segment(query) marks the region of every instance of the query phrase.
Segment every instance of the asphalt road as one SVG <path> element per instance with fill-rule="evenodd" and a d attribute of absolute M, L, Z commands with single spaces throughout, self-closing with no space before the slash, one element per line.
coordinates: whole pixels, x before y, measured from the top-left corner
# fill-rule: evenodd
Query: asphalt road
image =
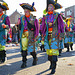
<path fill-rule="evenodd" d="M 19 48 L 19 46 L 17 47 L 6 47 L 7 58 L 5 63 L 1 64 L 0 65 L 0 75 L 48 75 L 51 71 L 49 69 L 50 62 L 48 61 L 46 52 L 44 52 L 40 51 L 40 48 L 37 52 L 38 61 L 36 66 L 32 66 L 32 62 L 33 60 L 32 56 L 28 53 L 27 60 L 28 58 L 27 63 L 27 67 L 23 69 L 20 68 L 22 63 L 22 61 L 20 60 L 22 60 Z M 74 50 L 69 52 L 66 52 L 66 49 L 63 50 L 62 54 L 63 55 L 59 57 L 58 55 L 58 59 L 56 71 L 55 75 L 75 75 L 75 45 L 73 46 L 74 48 Z"/>

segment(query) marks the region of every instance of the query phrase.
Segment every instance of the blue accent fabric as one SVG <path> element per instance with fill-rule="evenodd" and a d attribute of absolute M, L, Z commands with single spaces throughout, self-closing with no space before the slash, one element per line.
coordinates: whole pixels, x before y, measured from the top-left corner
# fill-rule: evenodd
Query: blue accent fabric
<path fill-rule="evenodd" d="M 46 39 L 44 43 L 45 49 L 50 49 L 49 45 L 46 41 Z"/>
<path fill-rule="evenodd" d="M 49 45 L 48 36 L 48 27 L 47 18 L 46 20 L 46 34 L 44 43 L 45 47 L 45 49 L 50 49 Z M 47 13 L 46 18 L 48 15 Z"/>
<path fill-rule="evenodd" d="M 67 43 L 68 41 L 68 39 L 65 34 L 64 43 Z"/>
<path fill-rule="evenodd" d="M 74 42 L 74 33 L 72 32 L 67 32 L 69 33 L 67 38 L 66 34 L 65 36 L 64 43 L 73 42 Z M 69 27 L 73 30 L 74 25 L 70 24 L 73 26 Z"/>
<path fill-rule="evenodd" d="M 64 49 L 64 40 L 62 39 L 59 43 L 59 49 Z"/>
<path fill-rule="evenodd" d="M 55 41 L 51 43 L 51 49 L 58 49 L 57 45 L 56 47 L 57 43 L 56 41 Z"/>
<path fill-rule="evenodd" d="M 24 28 L 23 22 L 25 21 L 22 20 L 23 16 L 19 19 L 21 19 L 21 27 L 20 38 L 20 51 L 22 51 L 22 45 L 21 41 L 22 35 Z"/>
<path fill-rule="evenodd" d="M 32 50 L 33 46 L 28 46 L 28 52 L 32 52 L 33 50 L 33 48 Z"/>
<path fill-rule="evenodd" d="M 0 44 L 3 46 L 5 46 L 6 42 L 6 39 L 3 38 L 6 37 L 6 33 L 4 28 L 2 26 L 3 22 L 5 24 L 6 19 L 7 15 L 3 14 L 5 15 L 2 15 L 3 19 L 1 24 L 0 22 Z"/>

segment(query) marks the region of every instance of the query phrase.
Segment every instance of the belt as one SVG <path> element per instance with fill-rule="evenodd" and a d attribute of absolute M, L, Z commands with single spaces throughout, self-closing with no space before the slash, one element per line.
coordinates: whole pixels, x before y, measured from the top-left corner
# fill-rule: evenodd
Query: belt
<path fill-rule="evenodd" d="M 52 32 L 53 28 L 48 28 L 48 31 Z"/>

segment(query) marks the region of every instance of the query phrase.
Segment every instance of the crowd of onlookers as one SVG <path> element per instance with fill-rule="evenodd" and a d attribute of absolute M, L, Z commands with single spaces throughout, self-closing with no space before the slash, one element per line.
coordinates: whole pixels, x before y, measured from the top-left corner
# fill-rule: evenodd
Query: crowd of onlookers
<path fill-rule="evenodd" d="M 9 30 L 7 30 L 7 41 L 8 45 L 10 43 L 15 43 L 17 46 L 19 42 L 19 35 L 20 31 L 19 31 L 17 26 L 14 25 L 13 27 L 9 28 Z"/>

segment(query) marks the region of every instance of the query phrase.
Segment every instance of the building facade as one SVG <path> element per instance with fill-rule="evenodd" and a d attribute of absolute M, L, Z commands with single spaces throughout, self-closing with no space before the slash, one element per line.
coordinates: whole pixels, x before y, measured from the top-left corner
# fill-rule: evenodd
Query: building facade
<path fill-rule="evenodd" d="M 13 24 L 17 23 L 18 19 L 19 18 L 23 15 L 20 13 L 16 10 L 15 9 L 15 13 L 14 11 L 9 17 L 10 19 L 10 23 Z"/>
<path fill-rule="evenodd" d="M 69 7 L 65 9 L 65 17 L 72 17 L 73 18 L 73 22 L 75 25 L 75 5 L 70 7 Z"/>

